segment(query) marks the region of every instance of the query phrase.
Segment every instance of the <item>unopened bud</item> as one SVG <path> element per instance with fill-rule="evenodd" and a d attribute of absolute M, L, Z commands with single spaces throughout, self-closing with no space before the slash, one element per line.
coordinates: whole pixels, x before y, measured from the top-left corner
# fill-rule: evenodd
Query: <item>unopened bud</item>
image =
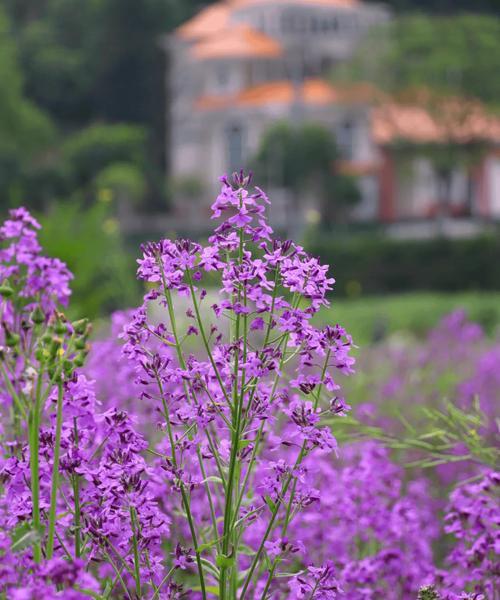
<path fill-rule="evenodd" d="M 77 367 L 83 367 L 83 366 L 85 362 L 85 356 L 81 353 L 77 355 L 74 360 L 74 365 Z"/>
<path fill-rule="evenodd" d="M 79 350 L 83 350 L 86 346 L 86 342 L 85 339 L 80 337 L 75 340 L 75 348 Z"/>
<path fill-rule="evenodd" d="M 0 295 L 5 298 L 11 297 L 13 295 L 14 291 L 10 286 L 6 285 L 1 285 L 0 288 Z"/>
<path fill-rule="evenodd" d="M 66 332 L 67 334 L 67 325 L 61 321 L 58 320 L 55 325 L 54 330 L 58 335 L 64 335 Z"/>
<path fill-rule="evenodd" d="M 46 333 L 42 336 L 41 341 L 45 344 L 50 344 L 52 340 L 52 336 L 48 333 Z"/>
<path fill-rule="evenodd" d="M 77 335 L 84 335 L 86 331 L 88 323 L 88 319 L 84 318 L 79 320 L 72 323 L 73 327 L 74 330 Z"/>
<path fill-rule="evenodd" d="M 39 325 L 45 322 L 45 315 L 39 305 L 37 305 L 31 314 L 31 320 L 35 325 Z"/>
<path fill-rule="evenodd" d="M 18 344 L 20 340 L 20 336 L 16 333 L 12 333 L 7 330 L 5 332 L 5 341 L 7 346 L 10 347 L 14 347 Z"/>

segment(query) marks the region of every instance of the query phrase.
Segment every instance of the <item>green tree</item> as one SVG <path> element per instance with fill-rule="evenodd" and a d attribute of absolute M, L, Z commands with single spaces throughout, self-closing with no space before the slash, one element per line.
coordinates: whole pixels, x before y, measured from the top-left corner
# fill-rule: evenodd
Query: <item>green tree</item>
<path fill-rule="evenodd" d="M 146 149 L 149 165 L 148 182 L 151 196 L 162 196 L 161 188 L 164 180 L 159 174 L 163 171 L 165 163 L 165 73 L 167 68 L 165 53 L 160 44 L 161 37 L 194 13 L 203 3 L 197 0 L 95 0 L 84 2 L 80 0 L 4 0 L 14 23 L 16 39 L 20 50 L 20 58 L 29 97 L 52 116 L 65 132 L 86 126 L 97 120 L 112 123 L 131 123 L 143 126 L 149 132 Z"/>
<path fill-rule="evenodd" d="M 53 126 L 49 118 L 24 96 L 23 79 L 19 68 L 15 43 L 10 34 L 10 22 L 0 7 L 0 171 L 0 195 L 3 203 L 12 204 L 18 203 L 29 181 L 35 177 L 39 167 L 45 160 L 45 153 L 49 143 L 53 140 L 55 133 Z"/>
<path fill-rule="evenodd" d="M 464 11 L 468 12 L 498 14 L 499 11 L 498 0 L 475 0 L 472 2 L 469 0 L 386 0 L 385 4 L 395 11 L 403 13 L 408 12 L 423 11 L 421 12 L 445 15 L 453 15 Z M 379 4 L 378 0 L 365 0 L 368 2 L 373 2 Z"/>
<path fill-rule="evenodd" d="M 48 213 L 40 218 L 41 223 L 40 240 L 48 255 L 60 257 L 75 275 L 75 279 L 71 283 L 73 294 L 71 309 L 73 316 L 84 315 L 91 318 L 103 316 L 116 309 L 132 306 L 137 300 L 138 287 L 134 275 L 134 260 L 125 250 L 118 224 L 113 215 L 112 197 L 103 194 L 100 201 L 85 209 L 80 201 L 54 203 Z"/>
<path fill-rule="evenodd" d="M 353 179 L 339 173 L 335 167 L 339 157 L 335 139 L 329 131 L 319 124 L 307 123 L 295 127 L 286 122 L 281 122 L 270 127 L 262 139 L 260 147 L 253 161 L 253 165 L 260 181 L 267 181 L 267 185 L 274 185 L 288 190 L 292 205 L 288 215 L 290 220 L 289 229 L 295 234 L 300 217 L 300 195 L 306 193 L 311 193 L 320 199 L 323 226 L 330 227 L 334 222 L 342 219 L 347 209 L 353 206 L 359 199 L 359 192 Z"/>
<path fill-rule="evenodd" d="M 111 165 L 116 163 L 133 165 L 143 173 L 146 167 L 145 147 L 146 139 L 145 132 L 141 127 L 125 124 L 96 124 L 80 130 L 67 138 L 62 145 L 60 151 L 60 166 L 62 177 L 67 181 L 68 193 L 76 189 L 87 189 L 98 174 Z"/>
<path fill-rule="evenodd" d="M 370 81 L 392 93 L 409 88 L 426 87 L 442 93 L 476 97 L 493 106 L 500 108 L 500 19 L 492 16 L 465 14 L 446 17 L 430 17 L 422 14 L 397 18 L 387 25 L 377 29 L 359 49 L 352 60 L 334 76 L 339 79 Z"/>

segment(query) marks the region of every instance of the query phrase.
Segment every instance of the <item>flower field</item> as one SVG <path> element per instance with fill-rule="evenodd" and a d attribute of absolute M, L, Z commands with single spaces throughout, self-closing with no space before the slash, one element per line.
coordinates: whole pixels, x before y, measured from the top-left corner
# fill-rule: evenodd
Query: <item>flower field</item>
<path fill-rule="evenodd" d="M 339 322 L 328 301 L 335 288 L 334 273 L 294 242 L 276 240 L 266 220 L 267 196 L 242 173 L 223 179 L 221 192 L 212 207 L 215 229 L 206 246 L 186 240 L 164 240 L 144 244 L 136 273 L 146 292 L 141 306 L 113 314 L 108 331 L 95 336 L 85 315 L 72 323 L 64 314 L 70 300 L 72 275 L 59 259 L 45 257 L 37 239 L 39 224 L 24 208 L 12 210 L 0 230 L 0 598 L 17 600 L 56 599 L 112 599 L 331 600 L 494 600 L 500 598 L 500 530 L 497 410 L 500 397 L 500 343 L 458 309 L 447 316 L 422 340 L 388 336 L 374 344 L 361 344 Z"/>

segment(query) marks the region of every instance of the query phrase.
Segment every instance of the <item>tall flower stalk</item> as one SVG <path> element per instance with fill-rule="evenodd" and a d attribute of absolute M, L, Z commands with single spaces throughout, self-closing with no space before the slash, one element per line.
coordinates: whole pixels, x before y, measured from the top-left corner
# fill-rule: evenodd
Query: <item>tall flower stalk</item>
<path fill-rule="evenodd" d="M 139 262 L 138 277 L 153 285 L 125 331 L 125 354 L 136 362 L 140 380 L 145 387 L 144 398 L 161 400 L 160 407 L 170 451 L 158 465 L 165 471 L 168 491 L 179 491 L 197 567 L 201 596 L 206 597 L 206 579 L 222 599 L 244 598 L 256 582 L 254 575 L 264 569 L 273 582 L 276 568 L 270 565 L 266 550 L 270 537 L 296 514 L 310 491 L 305 480 L 302 463 L 306 455 L 334 452 L 337 444 L 329 429 L 321 424 L 339 387 L 333 374 L 352 372 L 351 339 L 340 326 L 316 329 L 310 319 L 327 302 L 326 295 L 333 285 L 324 266 L 291 241 L 273 241 L 265 216 L 266 196 L 260 189 L 250 192 L 250 178 L 240 173 L 222 180 L 222 191 L 212 208 L 215 219 L 225 216 L 206 248 L 186 240 L 165 240 L 143 246 L 144 256 Z M 220 294 L 208 308 L 203 281 L 205 274 L 220 277 Z M 201 519 L 194 521 L 191 507 L 204 501 L 209 509 Z M 258 523 L 263 532 L 257 543 L 248 539 L 248 528 Z M 199 336 L 204 354 L 192 353 L 188 344 Z M 156 321 L 147 316 L 163 306 L 166 313 Z M 283 455 L 279 465 L 273 459 L 273 449 L 281 448 Z M 178 312 L 182 302 L 185 317 L 179 325 Z M 158 345 L 157 351 L 150 351 L 153 339 Z M 249 554 L 249 544 L 256 544 Z"/>

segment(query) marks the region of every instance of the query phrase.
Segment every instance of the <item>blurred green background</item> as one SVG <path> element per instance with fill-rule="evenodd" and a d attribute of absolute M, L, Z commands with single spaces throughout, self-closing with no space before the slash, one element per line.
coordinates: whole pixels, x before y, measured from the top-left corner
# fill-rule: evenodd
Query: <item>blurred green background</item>
<path fill-rule="evenodd" d="M 158 39 L 209 3 L 189 0 L 0 0 L 0 206 L 3 219 L 9 207 L 25 205 L 35 212 L 43 224 L 42 241 L 49 254 L 64 259 L 75 274 L 73 313 L 94 318 L 137 302 L 140 292 L 134 278 L 138 242 L 146 240 L 147 233 L 127 237 L 120 230 L 120 212 L 131 205 L 142 214 L 166 213 L 174 185 L 166 171 L 165 141 L 168 127 L 165 117 L 168 100 L 164 77 L 169 67 Z M 389 241 L 376 229 L 332 225 L 321 231 L 307 231 L 304 245 L 331 264 L 338 283 L 339 300 L 335 300 L 331 319 L 343 321 L 359 340 L 366 341 L 390 331 L 404 329 L 418 334 L 435 324 L 442 314 L 461 305 L 492 332 L 500 320 L 500 242 L 496 231 L 472 240 Z M 394 11 L 389 50 L 367 66 L 368 53 L 359 52 L 341 75 L 349 78 L 372 79 L 390 92 L 423 85 L 440 92 L 463 94 L 479 98 L 493 111 L 500 111 L 500 25 L 498 1 L 394 0 L 387 3 Z M 346 182 L 336 182 L 344 187 L 348 203 L 351 190 Z"/>

